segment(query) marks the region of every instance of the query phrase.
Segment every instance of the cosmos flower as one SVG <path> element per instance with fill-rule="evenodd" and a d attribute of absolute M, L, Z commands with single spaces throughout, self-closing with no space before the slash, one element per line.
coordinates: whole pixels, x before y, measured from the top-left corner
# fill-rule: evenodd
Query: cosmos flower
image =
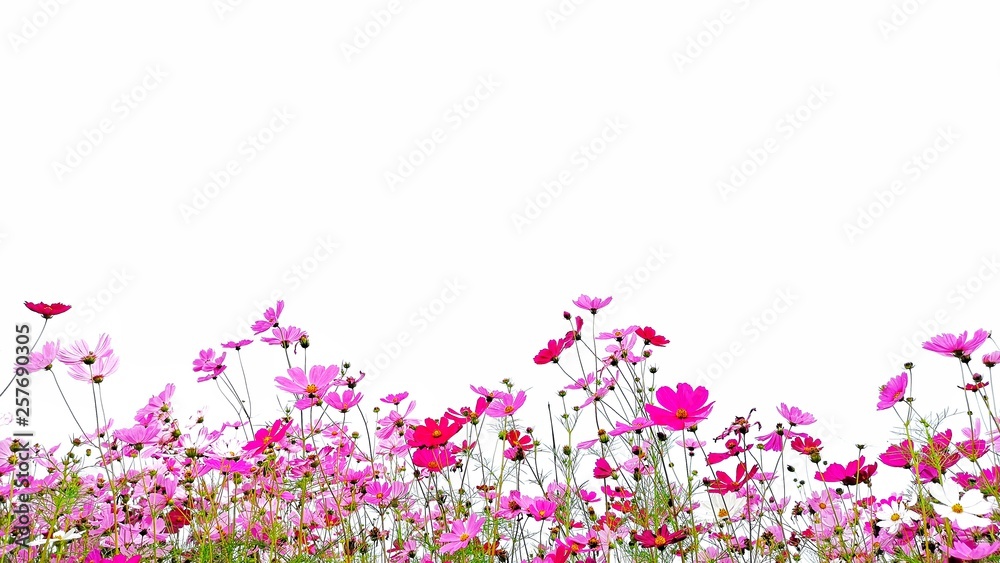
<path fill-rule="evenodd" d="M 962 334 L 957 336 L 953 334 L 941 334 L 931 338 L 931 340 L 923 343 L 923 348 L 930 351 L 938 353 L 944 356 L 961 358 L 963 356 L 970 355 L 984 343 L 989 336 L 988 331 L 981 329 L 977 329 L 972 338 L 968 340 L 968 331 L 963 332 Z"/>
<path fill-rule="evenodd" d="M 71 306 L 60 303 L 48 304 L 42 302 L 34 303 L 25 301 L 24 304 L 30 310 L 36 313 L 41 314 L 44 319 L 49 319 L 56 315 L 63 313 L 69 310 Z"/>
<path fill-rule="evenodd" d="M 695 390 L 689 383 L 679 383 L 676 390 L 667 386 L 661 387 L 656 391 L 656 398 L 662 407 L 646 404 L 645 409 L 654 424 L 665 426 L 674 430 L 681 430 L 691 428 L 707 418 L 713 409 L 714 401 L 707 404 L 708 390 L 701 385 Z"/>

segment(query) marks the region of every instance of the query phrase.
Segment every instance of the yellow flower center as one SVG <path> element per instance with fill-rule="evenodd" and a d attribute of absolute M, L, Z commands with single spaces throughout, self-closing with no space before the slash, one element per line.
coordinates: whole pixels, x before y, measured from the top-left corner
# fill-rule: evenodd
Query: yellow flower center
<path fill-rule="evenodd" d="M 897 513 L 893 513 L 890 519 L 894 522 L 900 520 L 901 516 Z"/>
<path fill-rule="evenodd" d="M 314 394 L 318 391 L 318 387 L 314 384 L 310 384 L 305 388 L 305 392 L 308 394 Z"/>
<path fill-rule="evenodd" d="M 957 514 L 963 513 L 963 508 L 961 504 L 957 503 L 951 507 L 953 512 Z"/>
<path fill-rule="evenodd" d="M 680 419 L 684 419 L 688 417 L 688 412 L 684 408 L 680 408 L 675 411 L 675 414 L 676 418 Z"/>

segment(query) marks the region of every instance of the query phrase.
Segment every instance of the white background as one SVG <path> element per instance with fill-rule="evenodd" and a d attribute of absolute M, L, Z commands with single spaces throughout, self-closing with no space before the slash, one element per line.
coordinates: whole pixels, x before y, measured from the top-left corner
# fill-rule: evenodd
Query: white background
<path fill-rule="evenodd" d="M 22 301 L 66 302 L 74 309 L 52 320 L 46 336 L 93 341 L 108 331 L 122 367 L 102 385 L 109 415 L 124 423 L 169 381 L 177 384 L 175 407 L 183 420 L 205 404 L 214 424 L 232 418 L 211 384 L 198 384 L 190 364 L 200 351 L 234 337 L 280 294 L 287 304 L 281 321 L 309 330 L 309 361 L 369 366 L 402 332 L 411 340 L 362 388 L 368 406 L 388 392 L 409 390 L 424 417 L 474 402 L 469 383 L 495 388 L 507 376 L 526 389 L 535 422 L 566 379 L 555 367 L 532 364 L 536 351 L 568 328 L 560 316 L 580 294 L 616 297 L 604 327 L 649 324 L 673 342 L 654 357 L 666 384 L 705 382 L 717 403 L 705 436 L 714 435 L 734 416 L 756 407 L 766 429 L 778 419 L 773 407 L 783 401 L 816 414 L 830 461 L 849 460 L 855 443 L 869 443 L 869 460 L 884 449 L 896 418 L 874 410 L 878 386 L 915 360 L 917 404 L 926 413 L 960 405 L 956 362 L 918 349 L 927 334 L 991 328 L 998 314 L 996 221 L 1000 65 L 996 2 L 847 1 L 826 3 L 736 1 L 599 3 L 595 2 L 302 2 L 94 3 L 10 0 L 0 5 L 0 187 L 0 253 L 4 266 L 1 353 L 12 359 L 15 323 L 42 324 Z M 32 384 L 32 427 L 44 443 L 62 442 L 75 431 L 47 373 Z M 244 355 L 260 421 L 278 413 L 272 385 L 285 363 L 278 349 L 256 342 Z M 91 420 L 90 389 L 58 371 L 81 420 Z M 239 169 L 220 190 L 206 186 L 233 161 Z M 737 188 L 722 190 L 740 166 L 750 174 Z M 461 289 L 451 303 L 435 302 L 456 279 Z M 428 323 L 417 322 L 422 307 L 437 312 Z M 6 394 L 2 411 L 13 411 L 13 394 Z M 723 357 L 735 343 L 742 354 Z"/>

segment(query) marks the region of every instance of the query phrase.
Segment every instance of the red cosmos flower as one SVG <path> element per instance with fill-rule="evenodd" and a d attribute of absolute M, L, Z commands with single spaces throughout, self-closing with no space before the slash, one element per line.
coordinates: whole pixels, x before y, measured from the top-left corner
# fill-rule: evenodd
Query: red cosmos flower
<path fill-rule="evenodd" d="M 244 450 L 250 452 L 250 455 L 258 455 L 264 452 L 270 446 L 283 440 L 287 431 L 291 424 L 290 420 L 283 428 L 281 425 L 282 420 L 277 418 L 270 429 L 266 428 L 262 428 L 257 431 L 254 439 L 243 446 Z"/>
<path fill-rule="evenodd" d="M 724 494 L 727 492 L 737 492 L 758 472 L 759 468 L 756 464 L 748 473 L 745 463 L 741 462 L 737 467 L 735 479 L 729 477 L 727 473 L 718 471 L 716 480 L 706 480 L 709 492 L 720 494 Z"/>
<path fill-rule="evenodd" d="M 186 510 L 178 506 L 174 506 L 172 510 L 167 514 L 166 521 L 166 529 L 167 533 L 172 534 L 177 532 L 190 523 L 189 515 Z"/>
<path fill-rule="evenodd" d="M 791 442 L 791 447 L 794 451 L 810 456 L 817 454 L 822 450 L 821 440 L 808 436 L 797 437 Z"/>
<path fill-rule="evenodd" d="M 414 430 L 412 436 L 407 442 L 408 446 L 412 448 L 432 448 L 446 444 L 450 439 L 458 433 L 463 424 L 453 420 L 444 418 L 439 422 L 431 418 L 426 418 L 424 425 L 417 426 Z"/>
<path fill-rule="evenodd" d="M 572 330 L 566 336 L 558 340 L 553 339 L 549 341 L 547 347 L 540 350 L 534 358 L 534 362 L 539 365 L 543 365 L 547 363 L 558 363 L 559 355 L 562 351 L 571 347 L 575 341 L 575 337 Z"/>
<path fill-rule="evenodd" d="M 655 548 L 662 551 L 669 545 L 683 541 L 687 536 L 687 530 L 680 530 L 670 533 L 665 523 L 658 531 L 646 530 L 641 533 L 636 535 L 635 539 L 641 545 L 646 548 Z"/>
<path fill-rule="evenodd" d="M 530 435 L 523 435 L 517 430 L 512 430 L 507 432 L 506 437 L 507 441 L 512 447 L 504 451 L 504 455 L 507 459 L 514 460 L 520 460 L 524 459 L 524 453 L 531 450 L 534 444 Z"/>
<path fill-rule="evenodd" d="M 860 456 L 859 458 L 848 463 L 846 467 L 839 464 L 830 464 L 824 473 L 818 471 L 815 475 L 815 479 L 825 482 L 835 482 L 839 481 L 845 485 L 850 486 L 860 483 L 870 485 L 870 480 L 877 470 L 877 462 L 869 465 L 864 465 L 865 460 L 864 456 Z"/>
<path fill-rule="evenodd" d="M 37 303 L 33 303 L 25 301 L 24 304 L 30 310 L 36 313 L 41 314 L 44 319 L 49 319 L 56 315 L 63 313 L 69 310 L 71 306 L 60 303 L 48 304 L 41 302 Z"/>
<path fill-rule="evenodd" d="M 708 397 L 708 391 L 703 385 L 694 390 L 689 383 L 679 383 L 676 391 L 668 386 L 660 387 L 656 392 L 656 398 L 663 408 L 649 404 L 645 404 L 645 409 L 654 424 L 665 426 L 674 430 L 681 430 L 690 428 L 708 417 L 712 410 L 715 401 L 706 404 Z"/>
<path fill-rule="evenodd" d="M 644 339 L 644 344 L 662 347 L 671 342 L 662 335 L 657 335 L 655 330 L 649 326 L 635 330 L 635 334 L 639 337 Z"/>

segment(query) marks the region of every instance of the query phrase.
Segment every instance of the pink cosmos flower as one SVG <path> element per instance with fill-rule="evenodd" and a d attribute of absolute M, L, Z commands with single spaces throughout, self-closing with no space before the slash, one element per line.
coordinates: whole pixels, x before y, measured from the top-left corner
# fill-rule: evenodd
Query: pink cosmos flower
<path fill-rule="evenodd" d="M 204 465 L 209 469 L 218 471 L 225 474 L 234 473 L 245 475 L 250 473 L 254 466 L 246 460 L 237 460 L 214 458 L 205 461 Z"/>
<path fill-rule="evenodd" d="M 880 387 L 879 397 L 879 401 L 877 405 L 877 410 L 885 410 L 892 407 L 898 402 L 904 399 L 905 394 L 908 383 L 908 374 L 904 371 L 899 375 L 892 378 L 884 385 Z"/>
<path fill-rule="evenodd" d="M 220 345 L 224 348 L 233 349 L 239 351 L 240 349 L 253 343 L 253 340 L 243 339 L 239 341 L 229 341 Z"/>
<path fill-rule="evenodd" d="M 582 309 L 589 310 L 592 314 L 596 315 L 597 311 L 598 310 L 608 305 L 612 301 L 612 297 L 603 298 L 592 298 L 586 295 L 583 294 L 576 300 L 572 302 Z"/>
<path fill-rule="evenodd" d="M 304 338 L 308 342 L 308 337 L 307 333 L 298 328 L 293 326 L 287 327 L 277 327 L 272 330 L 272 337 L 263 337 L 262 341 L 272 345 L 278 345 L 286 349 L 296 343 L 296 350 L 298 345 Z"/>
<path fill-rule="evenodd" d="M 497 399 L 491 402 L 486 409 L 485 413 L 494 418 L 502 418 L 506 416 L 513 416 L 524 404 L 526 400 L 526 395 L 523 390 L 518 392 L 516 397 L 508 393 L 503 393 L 497 397 Z"/>
<path fill-rule="evenodd" d="M 89 553 L 83 563 L 140 563 L 141 559 L 140 555 L 135 555 L 128 557 L 122 553 L 109 558 L 104 558 L 99 548 L 96 548 Z"/>
<path fill-rule="evenodd" d="M 656 397 L 662 408 L 651 404 L 646 404 L 645 409 L 654 424 L 665 426 L 674 430 L 682 430 L 690 428 L 708 417 L 712 410 L 715 402 L 707 403 L 708 391 L 703 385 L 694 390 L 689 383 L 679 383 L 676 390 L 666 386 L 659 388 L 656 392 Z"/>
<path fill-rule="evenodd" d="M 250 455 L 255 456 L 261 454 L 272 445 L 276 443 L 280 443 L 284 438 L 287 431 L 291 424 L 290 420 L 283 428 L 281 425 L 282 420 L 277 418 L 270 429 L 266 428 L 258 429 L 253 440 L 243 446 L 243 450 L 250 452 Z"/>
<path fill-rule="evenodd" d="M 69 364 L 68 375 L 74 379 L 85 382 L 100 384 L 105 378 L 118 370 L 119 358 L 112 355 L 107 355 L 97 359 L 96 363 L 89 365 L 85 363 Z"/>
<path fill-rule="evenodd" d="M 380 401 L 387 404 L 398 405 L 404 400 L 408 397 L 408 392 L 402 392 L 404 393 L 390 394 L 385 397 L 380 399 Z"/>
<path fill-rule="evenodd" d="M 983 364 L 987 367 L 991 368 L 1000 363 L 1000 351 L 995 351 L 984 355 L 982 359 Z"/>
<path fill-rule="evenodd" d="M 342 413 L 347 413 L 350 409 L 359 404 L 364 394 L 358 393 L 351 389 L 347 389 L 341 394 L 335 390 L 328 393 L 323 397 L 323 401 Z"/>
<path fill-rule="evenodd" d="M 621 342 L 626 337 L 636 332 L 640 327 L 633 325 L 625 329 L 617 328 L 610 332 L 601 332 L 595 339 L 602 340 L 613 339 Z"/>
<path fill-rule="evenodd" d="M 956 336 L 952 334 L 941 334 L 934 337 L 929 341 L 923 343 L 923 348 L 930 351 L 938 353 L 945 356 L 961 357 L 966 355 L 970 355 L 984 343 L 989 336 L 988 332 L 982 329 L 977 329 L 972 338 L 968 340 L 968 331 L 963 332 L 961 335 Z"/>
<path fill-rule="evenodd" d="M 215 379 L 224 372 L 227 366 L 222 363 L 228 353 L 224 352 L 217 357 L 214 357 L 214 352 L 211 348 L 207 350 L 202 350 L 199 354 L 199 358 L 192 362 L 194 366 L 193 371 L 197 372 L 201 371 L 207 374 L 198 378 L 196 382 L 202 382 Z"/>
<path fill-rule="evenodd" d="M 452 532 L 441 534 L 440 540 L 442 544 L 440 550 L 443 553 L 452 553 L 467 546 L 471 540 L 480 532 L 486 519 L 473 513 L 469 517 L 468 521 L 454 521 L 452 524 Z"/>
<path fill-rule="evenodd" d="M 816 421 L 815 417 L 809 413 L 803 411 L 797 407 L 789 407 L 784 403 L 782 403 L 777 409 L 780 415 L 788 421 L 791 426 L 812 424 Z"/>
<path fill-rule="evenodd" d="M 113 351 L 110 347 L 110 337 L 106 334 L 101 334 L 95 349 L 91 349 L 85 341 L 81 340 L 76 341 L 72 346 L 60 350 L 57 355 L 57 359 L 64 364 L 69 365 L 83 363 L 89 365 L 95 363 L 98 358 L 111 355 Z"/>
<path fill-rule="evenodd" d="M 550 501 L 543 498 L 540 498 L 535 500 L 525 508 L 535 519 L 537 521 L 544 521 L 550 519 L 554 516 L 558 506 L 557 502 Z"/>
<path fill-rule="evenodd" d="M 283 300 L 279 300 L 277 303 L 276 308 L 268 308 L 264 313 L 264 319 L 256 321 L 251 327 L 255 335 L 266 331 L 271 328 L 275 328 L 278 326 L 278 322 L 280 315 L 283 310 L 284 304 Z"/>
<path fill-rule="evenodd" d="M 139 424 L 148 424 L 157 417 L 161 415 L 166 415 L 171 411 L 171 406 L 170 402 L 175 391 L 176 386 L 172 383 L 168 383 L 163 392 L 151 398 L 146 406 L 137 411 L 135 419 Z"/>
<path fill-rule="evenodd" d="M 945 542 L 940 542 L 945 552 L 944 555 L 963 561 L 973 561 L 984 560 L 995 553 L 1000 549 L 1000 541 L 996 541 L 991 543 L 976 543 L 973 541 L 967 542 L 956 539 L 953 547 L 948 547 Z"/>
<path fill-rule="evenodd" d="M 276 377 L 275 379 L 278 389 L 298 395 L 304 395 L 294 404 L 298 409 L 303 410 L 322 404 L 322 398 L 328 392 L 339 372 L 340 367 L 336 365 L 325 367 L 321 365 L 315 365 L 310 368 L 308 378 L 302 368 L 294 367 L 287 370 L 288 377 Z"/>
<path fill-rule="evenodd" d="M 29 373 L 34 373 L 41 370 L 51 370 L 53 364 L 60 350 L 59 342 L 47 342 L 43 347 L 41 352 L 35 352 L 31 353 L 29 362 L 25 367 Z"/>
<path fill-rule="evenodd" d="M 115 430 L 113 434 L 115 438 L 133 447 L 137 450 L 141 450 L 146 445 L 156 444 L 159 432 L 156 427 L 148 427 L 141 425 L 136 425 L 131 428 Z"/>
<path fill-rule="evenodd" d="M 220 356 L 216 357 L 212 348 L 198 352 L 200 357 L 192 361 L 193 367 L 192 371 L 197 372 L 214 372 L 224 361 L 227 353 L 223 352 Z"/>

